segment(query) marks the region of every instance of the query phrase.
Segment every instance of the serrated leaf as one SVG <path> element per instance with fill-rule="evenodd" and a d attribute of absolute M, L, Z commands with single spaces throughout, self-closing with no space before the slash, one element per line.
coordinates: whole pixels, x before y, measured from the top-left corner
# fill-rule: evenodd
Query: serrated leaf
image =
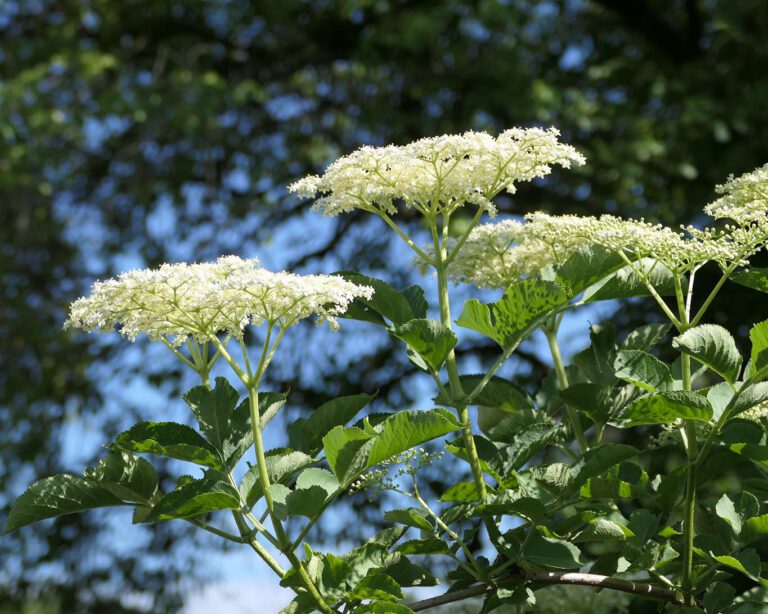
<path fill-rule="evenodd" d="M 393 509 L 384 513 L 384 519 L 393 522 L 429 531 L 434 530 L 433 522 L 425 511 L 420 508 Z"/>
<path fill-rule="evenodd" d="M 755 324 L 750 330 L 749 336 L 752 345 L 751 354 L 751 369 L 750 376 L 763 373 L 768 367 L 768 320 Z"/>
<path fill-rule="evenodd" d="M 544 517 L 546 509 L 540 501 L 532 497 L 522 497 L 509 494 L 509 491 L 498 495 L 490 496 L 487 501 L 476 506 L 471 511 L 471 517 L 493 516 L 497 515 L 514 516 L 535 522 Z"/>
<path fill-rule="evenodd" d="M 216 449 L 194 429 L 186 425 L 169 422 L 140 422 L 118 436 L 112 445 L 113 448 L 135 453 L 148 453 L 190 462 L 215 469 L 220 470 L 224 469 L 224 465 Z"/>
<path fill-rule="evenodd" d="M 702 599 L 703 604 L 706 610 L 707 614 L 718 614 L 724 611 L 732 603 L 736 593 L 736 589 L 732 586 L 724 582 L 716 582 L 710 585 Z"/>
<path fill-rule="evenodd" d="M 671 388 L 672 382 L 672 375 L 669 366 L 651 354 L 640 350 L 619 350 L 614 361 L 615 377 L 631 383 L 650 392 L 655 392 Z"/>
<path fill-rule="evenodd" d="M 188 483 L 162 497 L 153 507 L 145 522 L 157 521 L 191 517 L 222 509 L 237 509 L 241 507 L 239 494 L 232 486 L 216 478 L 202 478 Z"/>
<path fill-rule="evenodd" d="M 412 540 L 407 541 L 397 547 L 395 551 L 405 554 L 432 555 L 448 555 L 450 552 L 448 546 L 443 540 L 433 537 L 424 539 Z"/>
<path fill-rule="evenodd" d="M 642 397 L 631 403 L 623 410 L 617 425 L 623 428 L 653 424 L 670 424 L 680 419 L 685 420 L 692 420 L 708 422 L 712 418 L 713 410 L 706 398 L 693 392 L 683 391 L 669 391 Z"/>
<path fill-rule="evenodd" d="M 542 567 L 558 569 L 576 569 L 582 566 L 581 553 L 576 546 L 567 541 L 535 535 L 529 539 L 523 552 L 523 561 Z"/>
<path fill-rule="evenodd" d="M 563 264 L 556 268 L 556 279 L 563 287 L 568 288 L 570 296 L 575 296 L 590 286 L 605 278 L 625 266 L 625 262 L 615 251 L 606 249 L 599 245 L 587 245 L 577 249 Z"/>
<path fill-rule="evenodd" d="M 438 372 L 457 342 L 457 337 L 451 330 L 439 322 L 429 319 L 415 319 L 392 329 L 391 334 L 405 342 L 411 352 L 417 355 L 412 358 L 416 365 L 427 371 Z"/>
<path fill-rule="evenodd" d="M 365 600 L 372 599 L 376 600 L 395 601 L 403 598 L 402 590 L 395 580 L 388 576 L 382 573 L 374 573 L 364 577 L 348 595 L 351 599 L 360 600 Z"/>
<path fill-rule="evenodd" d="M 375 395 L 357 394 L 335 398 L 321 405 L 307 418 L 298 418 L 288 427 L 289 441 L 292 448 L 314 454 L 321 448 L 323 437 L 335 427 L 346 424 L 374 399 Z"/>
<path fill-rule="evenodd" d="M 641 326 L 630 333 L 621 345 L 621 349 L 626 350 L 635 350 L 648 351 L 657 345 L 664 339 L 671 329 L 671 324 L 658 324 L 654 323 Z"/>
<path fill-rule="evenodd" d="M 754 549 L 749 548 L 735 555 L 723 555 L 714 557 L 717 561 L 723 565 L 736 570 L 746 575 L 755 581 L 759 581 L 761 568 L 760 557 Z"/>
<path fill-rule="evenodd" d="M 364 305 L 368 310 L 352 310 L 340 316 L 342 317 L 359 319 L 378 324 L 377 318 L 370 316 L 368 309 L 389 321 L 394 325 L 400 325 L 414 319 L 426 317 L 426 302 L 423 298 L 423 293 L 417 286 L 411 286 L 401 293 L 393 287 L 380 279 L 366 276 L 353 272 L 339 272 L 338 275 L 354 284 L 368 286 L 374 288 L 374 293 L 371 299 L 356 299 L 352 305 Z"/>
<path fill-rule="evenodd" d="M 732 407 L 732 416 L 734 417 L 743 412 L 761 403 L 768 401 L 768 382 L 758 382 L 747 387 L 741 390 Z"/>
<path fill-rule="evenodd" d="M 411 562 L 407 556 L 400 556 L 399 559 L 383 568 L 383 571 L 393 578 L 401 587 L 432 586 L 439 584 L 437 578 L 430 572 L 422 567 Z"/>
<path fill-rule="evenodd" d="M 522 389 L 506 379 L 494 375 L 479 393 L 472 400 L 473 405 L 494 407 L 511 414 L 522 410 L 534 408 L 533 402 L 527 393 Z M 463 375 L 459 378 L 463 389 L 467 394 L 471 393 L 485 376 L 477 374 L 475 375 Z M 451 405 L 451 400 L 440 394 L 435 398 L 435 402 L 442 405 Z"/>
<path fill-rule="evenodd" d="M 737 511 L 734 503 L 725 493 L 718 501 L 715 508 L 717 516 L 721 517 L 732 529 L 737 536 L 741 531 L 742 525 L 740 516 Z"/>
<path fill-rule="evenodd" d="M 729 279 L 741 285 L 763 292 L 768 292 L 768 268 L 750 267 L 749 269 L 743 270 L 732 274 Z"/>
<path fill-rule="evenodd" d="M 631 446 L 623 444 L 607 444 L 588 450 L 569 470 L 570 478 L 568 487 L 573 490 L 577 489 L 589 479 L 602 474 L 611 468 L 639 454 L 639 450 Z"/>
<path fill-rule="evenodd" d="M 607 324 L 600 326 L 594 325 L 590 327 L 590 346 L 573 356 L 572 362 L 590 382 L 603 386 L 612 386 L 616 380 L 614 369 L 614 363 L 616 356 L 615 334 L 612 326 Z"/>
<path fill-rule="evenodd" d="M 403 605 L 386 601 L 378 601 L 374 602 L 368 603 L 352 610 L 352 614 L 415 614 L 411 609 Z"/>
<path fill-rule="evenodd" d="M 478 501 L 480 500 L 476 484 L 473 482 L 461 482 L 451 486 L 440 498 L 441 501 L 446 502 L 467 502 Z"/>
<path fill-rule="evenodd" d="M 370 455 L 367 461 L 367 466 L 372 466 L 384 460 L 420 444 L 458 430 L 460 426 L 453 414 L 448 410 L 440 408 L 430 410 L 420 411 L 415 410 L 398 412 L 385 421 L 371 448 Z"/>
<path fill-rule="evenodd" d="M 613 411 L 614 391 L 612 386 L 602 386 L 592 383 L 584 382 L 575 384 L 558 392 L 563 402 L 583 413 L 596 423 L 605 424 Z"/>
<path fill-rule="evenodd" d="M 211 444 L 221 451 L 227 435 L 230 415 L 235 409 L 239 400 L 239 394 L 224 377 L 216 377 L 214 389 L 210 389 L 204 386 L 198 386 L 185 393 L 184 398 L 198 421 L 201 431 Z"/>
<path fill-rule="evenodd" d="M 339 488 L 339 483 L 331 473 L 323 469 L 317 468 L 310 468 L 305 470 L 298 476 L 295 489 L 286 496 L 286 511 L 287 515 L 305 516 L 312 519 L 323 509 L 326 502 L 329 498 L 336 494 Z"/>
<path fill-rule="evenodd" d="M 711 324 L 703 324 L 690 329 L 674 339 L 672 344 L 675 349 L 692 357 L 731 383 L 737 380 L 741 371 L 742 359 L 732 335 L 722 326 Z"/>
<path fill-rule="evenodd" d="M 623 541 L 627 539 L 628 535 L 628 531 L 616 523 L 606 518 L 596 518 L 589 521 L 588 525 L 574 537 L 574 543 L 593 542 L 618 541 Z"/>
<path fill-rule="evenodd" d="M 643 545 L 656 535 L 660 522 L 659 517 L 645 509 L 641 508 L 634 511 L 630 517 L 629 523 L 629 527 L 634 534 L 635 538 L 640 545 Z"/>
<path fill-rule="evenodd" d="M 645 296 L 649 294 L 648 289 L 643 281 L 628 264 L 609 276 L 586 289 L 582 298 L 582 302 L 587 303 L 606 300 L 624 299 Z M 659 262 L 652 259 L 646 258 L 633 263 L 634 269 L 641 271 L 648 279 L 658 294 L 663 296 L 674 294 L 674 276 L 671 271 Z"/>
<path fill-rule="evenodd" d="M 535 278 L 523 280 L 510 287 L 497 303 L 483 304 L 473 298 L 466 302 L 461 314 L 456 321 L 456 325 L 474 330 L 493 339 L 503 348 L 509 348 L 518 343 L 538 326 L 544 317 L 567 301 L 567 297 L 562 287 L 555 283 Z"/>
<path fill-rule="evenodd" d="M 768 514 L 751 517 L 745 520 L 741 533 L 741 538 L 744 543 L 750 542 L 768 535 Z"/>
<path fill-rule="evenodd" d="M 298 471 L 307 467 L 313 463 L 314 459 L 305 453 L 284 448 L 267 451 L 265 455 L 268 476 L 271 484 L 278 483 L 286 483 L 292 475 Z M 263 491 L 259 478 L 258 467 L 254 464 L 244 476 L 239 488 L 241 493 L 249 506 L 253 506 L 263 495 Z"/>
<path fill-rule="evenodd" d="M 152 501 L 157 493 L 158 485 L 158 476 L 153 466 L 142 458 L 126 452 L 119 451 L 110 454 L 99 461 L 96 466 L 87 468 L 84 472 L 84 478 L 98 481 L 120 499 L 124 501 L 146 504 Z"/>
<path fill-rule="evenodd" d="M 32 484 L 11 506 L 5 529 L 6 533 L 35 522 L 49 518 L 101 507 L 124 505 L 123 501 L 112 493 L 110 489 L 95 480 L 90 480 L 70 475 L 62 474 L 43 479 Z"/>

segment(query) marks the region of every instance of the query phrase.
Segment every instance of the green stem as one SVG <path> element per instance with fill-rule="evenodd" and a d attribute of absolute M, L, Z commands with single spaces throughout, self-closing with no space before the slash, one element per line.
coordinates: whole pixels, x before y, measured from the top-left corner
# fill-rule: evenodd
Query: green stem
<path fill-rule="evenodd" d="M 552 357 L 558 380 L 560 390 L 567 388 L 569 384 L 567 373 L 565 369 L 557 337 L 557 325 L 551 325 L 547 326 L 543 326 L 542 329 L 547 339 Z M 577 412 L 568 404 L 564 404 L 565 410 L 576 440 L 582 453 L 589 449 L 589 445 L 587 441 Z"/>
<path fill-rule="evenodd" d="M 256 386 L 248 386 L 249 402 L 252 427 L 256 452 L 258 473 L 267 507 L 281 551 L 288 559 L 301 577 L 308 591 L 316 602 L 320 610 L 327 614 L 332 614 L 333 610 L 328 605 L 323 598 L 301 562 L 290 548 L 291 543 L 274 508 L 274 504 L 270 488 L 271 487 L 266 460 L 261 430 L 259 411 L 258 392 Z"/>
<path fill-rule="evenodd" d="M 464 440 L 467 458 L 471 468 L 478 494 L 483 501 L 487 495 L 487 490 L 473 434 L 468 407 L 465 401 L 459 401 L 465 395 L 460 380 L 454 351 L 450 350 L 446 362 L 451 397 L 457 404 L 456 408 L 458 415 Z M 450 313 L 450 299 L 448 289 L 447 271 L 444 262 L 444 245 L 441 245 L 438 237 L 436 224 L 431 222 L 432 232 L 435 245 L 439 303 L 441 322 L 447 329 L 452 329 L 452 325 Z"/>
<path fill-rule="evenodd" d="M 687 469 L 683 525 L 682 588 L 685 600 L 688 605 L 694 605 L 692 577 L 693 573 L 693 545 L 695 534 L 696 474 L 699 453 L 695 425 L 695 421 L 685 420 L 681 431 L 687 458 Z M 675 273 L 674 280 L 679 318 L 678 330 L 682 333 L 690 327 L 689 320 L 689 309 L 690 301 L 684 298 L 681 281 L 679 275 Z M 682 387 L 684 391 L 692 391 L 691 370 L 691 359 L 689 355 L 681 352 L 681 369 Z M 692 287 L 689 283 L 688 296 L 692 296 Z"/>

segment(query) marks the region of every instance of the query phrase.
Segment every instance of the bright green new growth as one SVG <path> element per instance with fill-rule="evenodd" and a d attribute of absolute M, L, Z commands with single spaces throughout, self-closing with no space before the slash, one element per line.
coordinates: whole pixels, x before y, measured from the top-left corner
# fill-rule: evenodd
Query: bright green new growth
<path fill-rule="evenodd" d="M 198 425 L 143 421 L 115 437 L 104 460 L 81 476 L 59 475 L 38 481 L 16 500 L 8 515 L 7 530 L 68 513 L 109 506 L 131 506 L 135 523 L 183 520 L 233 543 L 249 546 L 297 596 L 284 613 L 413 613 L 473 597 L 483 597 L 482 613 L 505 606 L 536 611 L 536 590 L 548 585 L 583 586 L 624 592 L 635 608 L 692 606 L 711 614 L 730 611 L 734 603 L 763 602 L 767 581 L 757 542 L 768 535 L 768 512 L 751 492 L 712 494 L 700 477 L 749 463 L 749 485 L 759 494 L 768 491 L 768 320 L 752 326 L 748 361 L 730 331 L 702 319 L 728 279 L 767 293 L 768 270 L 742 268 L 768 241 L 766 166 L 717 188 L 723 196 L 705 209 L 708 214 L 736 222 L 721 229 L 677 229 L 611 216 L 554 216 L 532 211 L 523 219 L 480 224 L 483 214 L 495 215 L 494 196 L 552 171 L 585 162 L 553 129 L 512 129 L 496 137 L 475 132 L 425 139 L 400 147 L 362 148 L 290 187 L 304 196 L 320 196 L 315 207 L 330 216 L 357 209 L 377 214 L 416 254 L 420 266 L 436 273 L 437 304 L 432 315 L 420 286 L 397 290 L 384 281 L 349 272 L 328 276 L 268 272 L 253 261 L 229 256 L 207 264 L 171 264 L 95 284 L 91 295 L 73 303 L 67 328 L 115 330 L 132 340 L 142 333 L 161 342 L 198 375 L 201 383 L 183 396 Z M 263 432 L 291 398 L 261 389 L 264 376 L 289 328 L 309 316 L 335 325 L 335 317 L 355 319 L 384 328 L 415 365 L 434 380 L 436 408 L 365 411 L 376 395 L 358 394 L 334 398 L 287 426 L 282 447 L 265 450 Z M 592 326 L 589 346 L 566 362 L 557 337 L 565 313 L 594 301 L 651 297 L 669 322 L 644 325 L 620 341 L 611 326 Z M 337 500 L 366 489 L 386 505 L 386 528 L 347 553 L 322 552 L 311 545 L 313 529 Z M 540 330 L 551 352 L 552 372 L 538 390 L 526 390 L 497 375 L 517 349 Z M 462 374 L 456 352 L 463 342 L 454 325 L 494 342 L 496 361 L 481 373 Z M 171 491 L 162 492 L 154 467 L 139 454 L 182 460 L 200 468 L 203 476 L 181 475 Z M 488 304 L 472 298 L 453 314 L 447 280 L 504 291 Z M 433 556 L 450 565 L 451 590 L 436 597 L 413 602 L 402 589 L 437 585 Z M 424 248 L 394 217 L 403 205 L 420 213 L 431 242 Z M 650 457 L 659 446 L 682 447 L 686 462 L 651 476 Z M 703 298 L 697 295 L 696 272 L 706 265 L 719 268 L 722 276 Z M 443 493 L 429 492 L 424 472 L 433 464 L 450 477 Z M 649 433 L 645 447 L 612 442 L 635 427 Z M 262 346 L 252 355 L 243 332 L 247 326 L 262 326 Z M 223 376 L 210 383 L 210 370 L 220 358 L 229 367 L 241 392 Z M 450 220 L 464 215 L 466 205 L 474 206 L 472 219 L 453 237 Z M 658 348 L 669 339 L 679 357 L 670 364 Z M 249 466 L 239 483 L 235 471 L 245 460 Z M 476 408 L 478 432 L 469 416 Z"/>

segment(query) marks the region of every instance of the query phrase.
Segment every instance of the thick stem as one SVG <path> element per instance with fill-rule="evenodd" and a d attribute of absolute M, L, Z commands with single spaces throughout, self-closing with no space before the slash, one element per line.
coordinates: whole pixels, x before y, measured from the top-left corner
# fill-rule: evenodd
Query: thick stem
<path fill-rule="evenodd" d="M 557 325 L 545 326 L 542 329 L 547 339 L 552 357 L 558 380 L 560 390 L 567 388 L 569 384 L 567 373 L 565 369 L 557 337 Z M 583 431 L 578 413 L 568 404 L 564 404 L 565 410 L 576 440 L 582 453 L 590 448 Z"/>
<path fill-rule="evenodd" d="M 327 614 L 332 614 L 333 610 L 329 607 L 323 598 L 301 562 L 291 549 L 291 544 L 279 518 L 275 512 L 274 505 L 270 488 L 271 484 L 269 478 L 261 430 L 259 411 L 258 389 L 254 386 L 249 386 L 249 403 L 259 477 L 267 507 L 281 551 L 287 558 L 300 575 L 308 591 L 313 597 L 321 611 Z"/>
<path fill-rule="evenodd" d="M 497 580 L 493 585 L 489 584 L 478 585 L 409 604 L 408 607 L 415 613 L 450 603 L 460 601 L 489 593 L 497 589 L 499 585 L 508 584 L 518 584 L 524 582 L 548 585 L 574 585 L 587 586 L 599 589 L 608 589 L 620 591 L 669 602 L 680 607 L 687 604 L 680 593 L 650 584 L 615 578 L 594 574 L 570 572 L 527 572 L 517 571 Z"/>
<path fill-rule="evenodd" d="M 446 362 L 450 392 L 453 400 L 457 402 L 456 407 L 464 440 L 467 458 L 471 468 L 478 494 L 483 501 L 487 497 L 487 490 L 479 457 L 473 435 L 469 412 L 466 402 L 462 400 L 464 393 L 460 380 L 454 351 L 450 350 Z M 447 269 L 444 263 L 445 253 L 445 246 L 441 244 L 438 236 L 436 223 L 432 222 L 432 232 L 436 256 L 435 255 L 437 275 L 439 304 L 441 322 L 447 329 L 452 329 L 450 310 L 450 299 L 448 289 Z"/>

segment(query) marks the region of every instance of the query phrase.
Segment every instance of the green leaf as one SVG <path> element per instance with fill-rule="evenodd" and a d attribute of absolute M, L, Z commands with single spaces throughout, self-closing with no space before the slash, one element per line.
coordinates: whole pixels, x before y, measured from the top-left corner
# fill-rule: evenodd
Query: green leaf
<path fill-rule="evenodd" d="M 729 332 L 721 326 L 710 324 L 703 324 L 690 329 L 674 339 L 672 344 L 675 349 L 692 357 L 731 383 L 735 382 L 738 378 L 741 370 L 742 358 L 736 346 L 735 340 Z"/>
<path fill-rule="evenodd" d="M 405 554 L 432 555 L 449 555 L 450 551 L 448 545 L 443 540 L 433 537 L 424 539 L 407 541 L 397 547 L 395 551 Z"/>
<path fill-rule="evenodd" d="M 498 515 L 515 516 L 535 522 L 544 517 L 546 510 L 543 504 L 538 499 L 531 497 L 521 497 L 518 495 L 513 495 L 508 491 L 497 495 L 490 496 L 487 501 L 476 506 L 472 510 L 470 515 L 473 517 L 492 516 Z"/>
<path fill-rule="evenodd" d="M 331 430 L 323 439 L 323 445 L 328 463 L 343 487 L 347 485 L 366 469 L 415 446 L 459 429 L 459 425 L 451 412 L 443 408 L 424 411 L 403 411 L 392 415 L 374 429 L 370 426 L 368 430 L 355 427 L 346 428 L 338 426 Z"/>
<path fill-rule="evenodd" d="M 621 414 L 618 426 L 625 428 L 642 425 L 674 423 L 677 419 L 702 421 L 707 422 L 712 418 L 713 410 L 706 398 L 693 392 L 683 391 L 669 391 L 642 397 L 628 405 Z"/>
<path fill-rule="evenodd" d="M 343 425 L 347 423 L 375 398 L 375 395 L 358 394 L 340 397 L 330 400 L 319 407 L 307 418 L 297 418 L 288 428 L 289 441 L 292 448 L 304 451 L 310 454 L 315 454 L 322 446 L 323 437 L 335 427 Z"/>
<path fill-rule="evenodd" d="M 759 581 L 761 567 L 760 558 L 757 552 L 753 548 L 748 548 L 739 553 L 734 556 L 728 555 L 715 556 L 714 558 L 723 565 L 736 570 L 746 575 L 755 581 Z"/>
<path fill-rule="evenodd" d="M 348 595 L 351 599 L 360 600 L 365 600 L 372 599 L 376 600 L 395 601 L 403 598 L 402 590 L 398 584 L 392 578 L 385 574 L 379 573 L 374 573 L 364 577 Z"/>
<path fill-rule="evenodd" d="M 630 333 L 621 345 L 621 349 L 626 350 L 635 350 L 648 351 L 654 347 L 664 339 L 671 329 L 671 324 L 654 324 L 642 325 Z"/>
<path fill-rule="evenodd" d="M 195 430 L 186 425 L 169 422 L 140 422 L 118 436 L 112 445 L 113 448 L 136 453 L 150 453 L 189 462 L 219 470 L 224 470 L 224 465 L 216 449 Z"/>
<path fill-rule="evenodd" d="M 528 540 L 523 553 L 523 560 L 538 566 L 557 569 L 576 569 L 582 566 L 581 554 L 578 548 L 572 543 L 562 540 L 535 535 Z"/>
<path fill-rule="evenodd" d="M 669 366 L 651 354 L 641 350 L 619 350 L 614 361 L 615 377 L 627 381 L 650 392 L 656 392 L 660 390 L 668 390 L 672 385 L 672 375 Z"/>
<path fill-rule="evenodd" d="M 595 518 L 590 520 L 587 526 L 574 537 L 575 543 L 594 542 L 619 541 L 623 541 L 627 539 L 629 531 L 628 531 L 615 522 L 605 518 Z"/>
<path fill-rule="evenodd" d="M 351 614 L 414 614 L 414 612 L 406 606 L 388 601 L 375 601 L 363 605 L 353 610 Z"/>
<path fill-rule="evenodd" d="M 587 245 L 580 248 L 567 259 L 563 264 L 556 268 L 556 280 L 564 287 L 568 289 L 571 296 L 575 296 L 590 286 L 625 266 L 625 262 L 615 251 L 609 250 L 598 245 Z"/>
<path fill-rule="evenodd" d="M 222 450 L 229 431 L 229 420 L 239 401 L 239 395 L 224 377 L 217 377 L 214 388 L 210 389 L 204 386 L 198 386 L 185 393 L 184 398 L 200 424 L 201 432 L 216 449 Z"/>
<path fill-rule="evenodd" d="M 761 403 L 768 401 L 768 382 L 758 382 L 747 387 L 741 390 L 737 398 L 733 403 L 732 408 L 732 416 L 734 417 L 743 412 Z"/>
<path fill-rule="evenodd" d="M 388 521 L 429 531 L 433 531 L 434 527 L 433 522 L 424 509 L 412 507 L 413 508 L 396 509 L 385 512 L 384 519 Z"/>
<path fill-rule="evenodd" d="M 318 468 L 310 468 L 304 470 L 298 477 L 295 489 L 286 496 L 286 509 L 288 515 L 305 516 L 312 519 L 322 510 L 327 500 L 338 492 L 339 484 L 335 477 L 328 471 Z"/>
<path fill-rule="evenodd" d="M 599 301 L 631 298 L 645 296 L 649 294 L 647 287 L 631 267 L 628 265 L 586 289 L 581 302 L 588 303 Z M 646 258 L 633 263 L 634 268 L 644 273 L 658 294 L 663 296 L 674 294 L 674 276 L 671 271 L 659 262 Z"/>
<path fill-rule="evenodd" d="M 477 491 L 477 485 L 473 482 L 461 482 L 451 486 L 440 498 L 441 501 L 446 502 L 466 502 L 479 501 L 480 497 Z"/>
<path fill-rule="evenodd" d="M 576 490 L 590 478 L 601 475 L 613 467 L 639 454 L 639 450 L 631 446 L 623 444 L 607 444 L 588 450 L 569 470 L 570 477 L 569 484 L 569 489 Z"/>
<path fill-rule="evenodd" d="M 634 511 L 631 516 L 629 522 L 629 527 L 632 531 L 638 543 L 642 546 L 655 536 L 658 530 L 660 521 L 658 517 L 646 509 L 641 508 Z"/>
<path fill-rule="evenodd" d="M 749 267 L 749 269 L 743 270 L 733 274 L 729 278 L 730 280 L 747 287 L 763 292 L 768 292 L 768 268 Z"/>
<path fill-rule="evenodd" d="M 383 568 L 384 572 L 395 580 L 401 587 L 430 586 L 434 586 L 440 583 L 432 573 L 420 566 L 413 563 L 405 556 L 400 556 L 399 559 Z"/>
<path fill-rule="evenodd" d="M 375 435 L 356 427 L 345 428 L 341 426 L 336 426 L 323 439 L 323 446 L 327 461 L 334 474 L 342 485 L 346 486 L 359 476 L 368 466 L 367 461 Z"/>
<path fill-rule="evenodd" d="M 739 514 L 737 511 L 734 503 L 725 493 L 718 501 L 716 505 L 716 514 L 726 522 L 732 529 L 737 536 L 741 532 L 742 526 L 742 522 Z"/>
<path fill-rule="evenodd" d="M 567 297 L 562 287 L 556 283 L 535 278 L 523 280 L 510 287 L 498 302 L 490 304 L 484 304 L 474 299 L 467 301 L 461 314 L 456 321 L 456 325 L 474 330 L 493 339 L 503 348 L 509 348 L 518 343 L 535 329 L 547 315 L 567 301 Z"/>
<path fill-rule="evenodd" d="M 741 538 L 744 543 L 750 542 L 768 535 L 768 514 L 757 516 L 749 518 L 744 522 L 741 534 Z"/>
<path fill-rule="evenodd" d="M 340 317 L 352 318 L 377 323 L 379 318 L 369 315 L 371 311 L 388 320 L 394 325 L 401 325 L 411 320 L 425 317 L 427 305 L 423 298 L 423 291 L 416 286 L 411 286 L 401 293 L 382 280 L 352 272 L 335 273 L 348 281 L 360 285 L 370 286 L 375 290 L 372 299 L 358 299 L 352 305 L 362 305 L 368 309 L 353 309 Z"/>
<path fill-rule="evenodd" d="M 372 466 L 384 460 L 420 444 L 458 430 L 460 426 L 452 412 L 442 408 L 437 408 L 432 410 L 422 411 L 402 411 L 393 415 L 384 422 L 380 432 L 373 443 L 367 465 Z"/>
<path fill-rule="evenodd" d="M 431 319 L 415 319 L 392 329 L 391 334 L 407 343 L 412 362 L 426 371 L 438 372 L 457 342 L 457 337 L 451 330 L 439 322 Z"/>
<path fill-rule="evenodd" d="M 709 586 L 702 600 L 707 614 L 718 614 L 724 611 L 727 607 L 731 605 L 736 595 L 736 589 L 732 586 L 724 582 L 716 582 Z"/>
<path fill-rule="evenodd" d="M 768 320 L 755 324 L 750 330 L 750 340 L 752 344 L 751 355 L 751 371 L 750 376 L 761 373 L 768 368 Z"/>
<path fill-rule="evenodd" d="M 44 519 L 101 507 L 123 505 L 123 501 L 112 493 L 110 489 L 96 481 L 65 474 L 60 474 L 35 482 L 14 502 L 9 513 L 5 529 L 6 533 L 24 526 Z"/>
<path fill-rule="evenodd" d="M 596 325 L 590 326 L 590 346 L 573 357 L 572 362 L 590 382 L 603 386 L 609 386 L 614 384 L 616 379 L 614 367 L 616 357 L 615 332 L 610 324 L 600 326 Z"/>
<path fill-rule="evenodd" d="M 157 502 L 144 522 L 148 522 L 191 517 L 222 509 L 237 509 L 241 507 L 239 494 L 232 486 L 215 478 L 205 478 L 190 482 L 167 494 Z"/>
<path fill-rule="evenodd" d="M 494 375 L 472 401 L 473 405 L 497 408 L 505 412 L 514 413 L 521 410 L 534 408 L 533 402 L 525 391 L 506 379 Z M 463 390 L 467 393 L 472 392 L 479 383 L 484 379 L 484 375 L 464 375 L 459 377 Z M 451 400 L 440 394 L 435 399 L 436 403 L 443 405 L 452 405 Z"/>
<path fill-rule="evenodd" d="M 122 500 L 142 504 L 149 504 L 155 497 L 158 491 L 158 476 L 153 466 L 142 458 L 126 452 L 118 452 L 109 454 L 99 461 L 96 466 L 87 468 L 84 472 L 84 479 L 95 480 Z"/>
<path fill-rule="evenodd" d="M 281 448 L 268 451 L 265 455 L 268 476 L 271 484 L 279 483 L 284 484 L 298 471 L 307 467 L 313 463 L 314 459 L 305 453 L 285 448 Z M 249 506 L 253 506 L 263 495 L 263 491 L 259 477 L 258 468 L 255 464 L 248 471 L 243 478 L 239 488 L 241 493 Z"/>
<path fill-rule="evenodd" d="M 583 413 L 598 424 L 605 424 L 610 417 L 613 410 L 615 392 L 612 386 L 602 386 L 592 383 L 578 383 L 558 392 L 563 402 Z"/>

